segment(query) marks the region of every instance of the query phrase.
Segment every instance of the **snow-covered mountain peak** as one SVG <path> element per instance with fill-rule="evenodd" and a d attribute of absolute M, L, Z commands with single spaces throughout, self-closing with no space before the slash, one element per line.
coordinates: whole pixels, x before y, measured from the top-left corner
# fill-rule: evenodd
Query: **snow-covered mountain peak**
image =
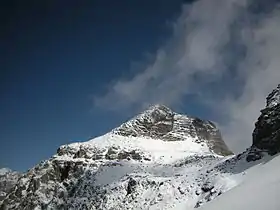
<path fill-rule="evenodd" d="M 203 165 L 211 166 L 224 159 L 224 155 L 231 154 L 222 139 L 219 131 L 213 123 L 173 112 L 170 108 L 162 105 L 154 105 L 122 125 L 104 135 L 85 142 L 74 143 L 61 146 L 55 155 L 48 160 L 42 162 L 20 177 L 19 181 L 2 202 L 2 209 L 117 209 L 170 209 L 177 201 L 173 200 L 174 196 L 179 200 L 186 198 L 192 200 L 193 206 L 198 201 L 195 191 L 203 181 L 201 173 L 206 173 L 206 168 L 201 171 Z M 186 180 L 185 175 L 191 176 Z"/>
<path fill-rule="evenodd" d="M 224 142 L 218 129 L 213 122 L 193 117 L 187 115 L 181 114 L 176 113 L 166 106 L 162 105 L 153 105 L 135 117 L 116 128 L 112 130 L 113 134 L 122 136 L 139 137 L 148 137 L 154 139 L 166 141 L 189 141 L 191 140 L 198 144 L 202 143 L 207 145 L 211 151 L 221 155 L 228 155 L 233 153 L 229 150 Z"/>
<path fill-rule="evenodd" d="M 85 159 L 88 161 L 98 162 L 106 160 L 129 160 L 146 162 L 148 165 L 149 163 L 168 164 L 174 162 L 188 156 L 195 155 L 209 155 L 209 154 L 226 156 L 232 154 L 228 149 L 221 137 L 220 132 L 212 122 L 206 121 L 175 113 L 169 108 L 163 105 L 154 105 L 110 132 L 104 135 L 85 142 L 71 144 L 62 146 L 58 149 L 56 157 L 60 159 Z"/>

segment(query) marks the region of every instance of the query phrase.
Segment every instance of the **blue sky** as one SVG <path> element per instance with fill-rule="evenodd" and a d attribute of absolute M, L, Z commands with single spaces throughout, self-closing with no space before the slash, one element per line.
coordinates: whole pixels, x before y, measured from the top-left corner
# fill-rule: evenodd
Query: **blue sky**
<path fill-rule="evenodd" d="M 171 0 L 164 0 L 80 1 L 15 1 L 1 2 L 1 23 L 2 29 L 0 47 L 1 60 L 0 91 L 1 96 L 0 111 L 1 144 L 0 151 L 0 167 L 9 167 L 13 169 L 23 171 L 54 154 L 60 145 L 79 141 L 84 141 L 107 132 L 151 104 L 162 103 L 180 112 L 215 121 L 221 130 L 225 141 L 234 152 L 241 152 L 252 143 L 251 134 L 260 109 L 264 106 L 266 96 L 280 82 L 280 30 L 279 26 L 280 16 L 279 4 L 277 0 L 264 1 L 260 0 L 199 0 L 195 1 Z"/>
<path fill-rule="evenodd" d="M 131 116 L 131 113 L 116 113 L 94 107 L 93 102 L 93 96 L 101 93 L 114 78 L 131 74 L 130 67 L 132 62 L 145 59 L 145 54 L 154 52 L 170 35 L 171 29 L 169 23 L 175 20 L 180 13 L 183 0 L 167 1 L 134 1 L 124 0 L 120 2 L 112 1 L 98 1 L 91 1 L 53 1 L 42 1 L 35 3 L 31 1 L 16 1 L 2 2 L 1 11 L 2 26 L 1 41 L 1 72 L 0 137 L 1 141 L 0 154 L 0 167 L 6 166 L 18 170 L 25 170 L 42 160 L 52 155 L 60 145 L 77 141 L 84 141 L 93 136 L 97 136 L 106 132 Z"/>

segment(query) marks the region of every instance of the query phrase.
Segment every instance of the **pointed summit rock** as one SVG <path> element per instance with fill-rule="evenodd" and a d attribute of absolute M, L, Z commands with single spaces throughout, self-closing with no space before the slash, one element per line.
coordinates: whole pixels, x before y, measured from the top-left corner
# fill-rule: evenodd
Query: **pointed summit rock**
<path fill-rule="evenodd" d="M 174 117 L 175 113 L 169 108 L 163 105 L 155 105 L 150 107 L 146 110 L 122 125 L 117 128 L 113 130 L 113 133 L 124 136 L 131 136 L 135 137 L 140 136 L 147 136 L 157 138 L 155 137 L 160 137 L 164 136 L 168 132 L 172 131 L 174 122 Z"/>
<path fill-rule="evenodd" d="M 117 128 L 112 131 L 113 133 L 124 136 L 142 137 L 144 136 L 165 141 L 183 141 L 187 140 L 191 137 L 195 139 L 196 143 L 203 143 L 207 144 L 210 149 L 214 152 L 220 155 L 224 155 L 224 156 L 233 154 L 228 148 L 223 140 L 219 130 L 213 122 L 193 117 L 186 115 L 176 113 L 166 106 L 162 105 L 153 105 L 143 112 Z"/>

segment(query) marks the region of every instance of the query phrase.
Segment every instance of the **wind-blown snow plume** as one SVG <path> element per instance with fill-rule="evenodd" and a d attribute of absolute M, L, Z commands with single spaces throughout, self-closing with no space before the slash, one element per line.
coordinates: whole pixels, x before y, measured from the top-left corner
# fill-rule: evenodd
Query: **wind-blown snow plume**
<path fill-rule="evenodd" d="M 123 108 L 142 107 L 148 104 L 161 103 L 174 107 L 182 107 L 190 94 L 196 96 L 199 101 L 210 108 L 220 124 L 225 140 L 233 151 L 239 152 L 251 143 L 251 135 L 254 123 L 259 115 L 259 111 L 264 105 L 266 95 L 280 82 L 280 57 L 280 11 L 276 0 L 265 1 L 259 0 L 254 1 L 242 0 L 200 0 L 182 6 L 182 13 L 174 24 L 172 36 L 165 46 L 158 49 L 154 60 L 131 78 L 121 78 L 110 87 L 105 95 L 96 97 L 94 101 L 96 106 L 101 106 L 109 109 L 118 110 Z"/>

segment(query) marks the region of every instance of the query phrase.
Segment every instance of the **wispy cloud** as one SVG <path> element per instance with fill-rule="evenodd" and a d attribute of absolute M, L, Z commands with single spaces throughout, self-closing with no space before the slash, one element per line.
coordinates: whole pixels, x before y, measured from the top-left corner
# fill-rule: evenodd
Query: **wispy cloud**
<path fill-rule="evenodd" d="M 260 109 L 264 106 L 266 96 L 280 81 L 280 11 L 275 0 L 267 1 L 258 0 L 254 1 L 242 0 L 200 0 L 188 5 L 183 5 L 182 13 L 174 25 L 173 30 L 173 35 L 168 42 L 157 51 L 154 61 L 130 78 L 121 78 L 110 86 L 106 94 L 95 98 L 95 105 L 114 110 L 134 107 L 143 108 L 149 104 L 162 103 L 174 107 L 182 106 L 189 94 L 196 95 L 200 102 L 208 106 L 217 117 L 225 139 L 229 146 L 236 152 L 251 144 L 251 134 Z"/>

